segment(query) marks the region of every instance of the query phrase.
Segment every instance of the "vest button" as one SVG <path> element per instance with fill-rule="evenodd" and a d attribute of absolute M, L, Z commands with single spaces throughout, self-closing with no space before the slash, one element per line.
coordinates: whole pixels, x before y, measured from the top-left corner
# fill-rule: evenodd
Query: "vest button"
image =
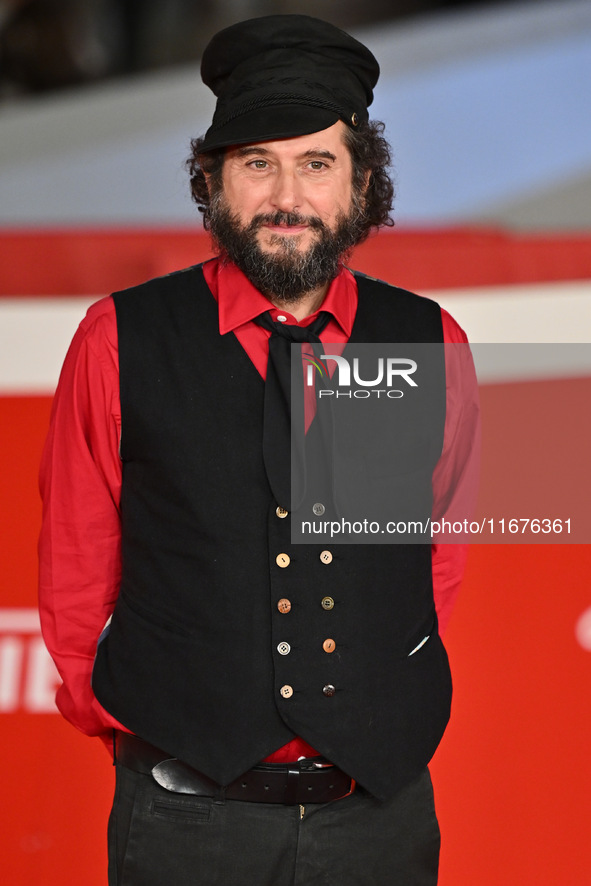
<path fill-rule="evenodd" d="M 333 556 L 331 552 L 327 550 L 321 552 L 320 557 L 321 562 L 325 564 L 329 564 L 333 561 Z"/>
<path fill-rule="evenodd" d="M 277 565 L 282 568 L 289 566 L 290 562 L 290 556 L 285 553 L 281 553 L 277 555 L 276 560 Z"/>
<path fill-rule="evenodd" d="M 278 644 L 277 649 L 280 654 L 285 656 L 286 655 L 290 653 L 291 649 L 290 644 L 284 641 Z"/>
<path fill-rule="evenodd" d="M 280 693 L 282 697 L 286 699 L 291 698 L 293 694 L 293 690 L 292 686 L 286 684 L 279 689 Z"/>
<path fill-rule="evenodd" d="M 279 505 L 276 509 L 276 513 L 277 517 L 281 518 L 285 518 L 288 514 L 288 510 L 280 506 Z"/>
<path fill-rule="evenodd" d="M 313 512 L 316 516 L 322 516 L 325 512 L 325 507 L 321 502 L 320 504 L 319 502 L 314 504 L 312 508 Z"/>
<path fill-rule="evenodd" d="M 291 608 L 291 601 L 286 598 L 281 598 L 277 603 L 277 608 L 280 612 L 284 614 L 290 612 Z"/>
<path fill-rule="evenodd" d="M 334 696 L 336 692 L 334 685 L 330 684 L 328 684 L 324 686 L 322 691 L 325 696 L 330 697 Z"/>
<path fill-rule="evenodd" d="M 333 598 L 329 596 L 325 596 L 321 601 L 321 605 L 323 609 L 327 611 L 332 610 L 335 604 Z"/>
<path fill-rule="evenodd" d="M 326 639 L 323 643 L 323 650 L 327 653 L 332 653 L 336 647 L 336 642 L 332 639 Z"/>

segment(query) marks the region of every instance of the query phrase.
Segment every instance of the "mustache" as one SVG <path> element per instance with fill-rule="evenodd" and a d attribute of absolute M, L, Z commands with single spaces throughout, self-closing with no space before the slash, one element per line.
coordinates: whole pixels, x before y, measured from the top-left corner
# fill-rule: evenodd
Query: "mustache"
<path fill-rule="evenodd" d="M 258 214 L 254 216 L 248 226 L 248 231 L 253 234 L 264 225 L 270 225 L 277 226 L 282 225 L 287 227 L 305 225 L 316 230 L 325 230 L 325 223 L 319 217 L 311 216 L 305 216 L 296 212 L 290 212 L 278 211 L 274 213 L 264 214 Z"/>

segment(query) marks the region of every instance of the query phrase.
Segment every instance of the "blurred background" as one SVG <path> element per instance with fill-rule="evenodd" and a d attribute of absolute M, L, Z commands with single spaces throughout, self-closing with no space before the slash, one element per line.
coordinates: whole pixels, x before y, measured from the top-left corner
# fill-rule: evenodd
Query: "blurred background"
<path fill-rule="evenodd" d="M 382 73 L 371 115 L 386 122 L 394 151 L 398 196 L 395 215 L 399 225 L 499 224 L 513 228 L 584 228 L 591 224 L 591 133 L 588 88 L 591 77 L 591 5 L 585 0 L 480 3 L 419 0 L 349 0 L 294 3 L 248 0 L 219 3 L 193 0 L 0 0 L 0 226 L 23 224 L 183 224 L 195 221 L 182 168 L 190 137 L 207 129 L 214 99 L 198 78 L 200 50 L 218 28 L 246 17 L 275 12 L 311 12 L 353 31 L 371 47 L 381 63 Z"/>
<path fill-rule="evenodd" d="M 480 377 L 484 435 L 481 515 L 581 518 L 583 544 L 571 544 L 565 535 L 524 545 L 518 536 L 472 546 L 464 585 L 446 639 L 456 683 L 452 721 L 432 766 L 443 837 L 441 886 L 588 886 L 591 835 L 590 698 L 591 650 L 591 536 L 585 535 L 591 495 L 591 108 L 591 4 L 586 0 L 469 2 L 437 0 L 226 0 L 0 0 L 0 559 L 0 741 L 6 798 L 0 820 L 3 879 L 14 886 L 100 885 L 106 882 L 106 823 L 113 786 L 112 766 L 101 742 L 77 734 L 56 712 L 53 699 L 58 678 L 43 646 L 36 611 L 36 540 L 41 516 L 36 474 L 60 367 L 71 336 L 89 304 L 112 291 L 208 258 L 212 249 L 190 198 L 184 165 L 191 138 L 207 130 L 214 100 L 199 78 L 199 57 L 212 34 L 229 23 L 271 13 L 310 13 L 349 30 L 371 48 L 383 69 L 370 116 L 384 121 L 393 148 L 396 226 L 361 245 L 350 262 L 361 270 L 435 298 L 455 316 L 474 343 L 513 343 L 521 355 L 529 343 L 547 343 L 547 358 L 525 373 L 518 360 Z"/>
<path fill-rule="evenodd" d="M 361 4 L 355 0 L 341 0 L 338 4 L 320 0 L 296 3 L 286 0 L 231 0 L 221 3 L 210 0 L 89 0 L 3 0 L 1 8 L 3 72 L 2 87 L 5 94 L 22 94 L 49 91 L 105 78 L 198 61 L 211 35 L 220 29 L 239 20 L 266 15 L 295 13 L 319 16 L 346 29 L 402 20 L 435 10 L 483 5 L 472 0 L 370 0 Z"/>

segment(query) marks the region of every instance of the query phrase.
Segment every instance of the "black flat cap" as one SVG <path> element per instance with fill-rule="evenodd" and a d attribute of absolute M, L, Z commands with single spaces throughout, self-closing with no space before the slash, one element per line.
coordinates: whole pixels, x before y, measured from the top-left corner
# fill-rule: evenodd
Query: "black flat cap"
<path fill-rule="evenodd" d="M 373 89 L 379 77 L 379 66 L 373 54 L 361 43 L 332 24 L 305 15 L 274 15 L 247 20 L 224 29 L 214 36 L 204 51 L 201 67 L 202 79 L 218 98 L 211 127 L 207 131 L 202 149 L 206 152 L 219 147 L 308 134 L 328 128 L 340 119 L 353 129 L 369 119 L 367 109 L 373 99 Z"/>

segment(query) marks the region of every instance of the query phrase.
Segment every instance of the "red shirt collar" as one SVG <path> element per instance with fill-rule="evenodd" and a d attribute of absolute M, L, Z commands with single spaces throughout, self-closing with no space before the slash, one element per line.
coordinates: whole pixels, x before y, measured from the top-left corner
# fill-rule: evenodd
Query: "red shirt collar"
<path fill-rule="evenodd" d="M 205 280 L 219 304 L 219 326 L 221 335 L 234 331 L 265 311 L 270 311 L 274 320 L 281 314 L 287 317 L 287 323 L 299 324 L 297 320 L 286 311 L 279 310 L 264 296 L 255 287 L 241 271 L 233 264 L 216 258 L 204 265 Z M 316 312 L 300 321 L 300 325 L 306 326 L 316 318 L 320 310 L 330 312 L 338 323 L 348 339 L 351 333 L 357 306 L 357 286 L 353 274 L 347 268 L 343 268 L 331 283 L 321 308 Z"/>

